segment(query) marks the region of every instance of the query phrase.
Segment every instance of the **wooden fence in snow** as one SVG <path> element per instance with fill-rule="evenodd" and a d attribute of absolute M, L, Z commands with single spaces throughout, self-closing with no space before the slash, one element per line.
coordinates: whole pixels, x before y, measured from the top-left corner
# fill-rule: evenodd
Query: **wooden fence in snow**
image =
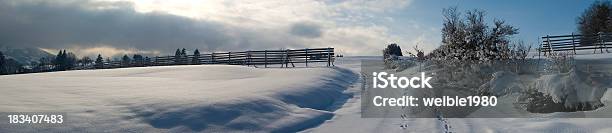
<path fill-rule="evenodd" d="M 612 33 L 602 33 L 594 35 L 584 35 L 574 34 L 568 35 L 548 36 L 541 37 L 542 41 L 540 43 L 540 47 L 537 52 L 543 52 L 545 56 L 547 52 L 550 53 L 556 51 L 573 51 L 574 54 L 576 54 L 576 50 L 588 50 L 592 49 L 594 54 L 598 49 L 600 53 L 603 53 L 604 48 L 608 53 L 608 48 L 612 48 Z"/>
<path fill-rule="evenodd" d="M 334 48 L 313 48 L 311 49 L 297 49 L 275 50 L 242 51 L 240 52 L 215 52 L 206 54 L 175 56 L 161 56 L 139 60 L 133 60 L 129 62 L 117 61 L 104 62 L 102 68 L 112 68 L 131 67 L 154 66 L 182 65 L 218 64 L 240 65 L 268 67 L 270 65 L 282 65 L 279 67 L 289 67 L 290 64 L 294 68 L 296 63 L 304 64 L 307 68 L 309 64 L 325 62 L 327 66 L 333 66 L 334 58 Z"/>

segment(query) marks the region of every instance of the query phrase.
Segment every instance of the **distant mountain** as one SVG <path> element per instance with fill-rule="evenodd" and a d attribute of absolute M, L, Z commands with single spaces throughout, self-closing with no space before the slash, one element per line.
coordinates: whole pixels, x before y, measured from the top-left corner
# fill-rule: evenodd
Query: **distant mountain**
<path fill-rule="evenodd" d="M 4 47 L 0 47 L 0 51 L 8 58 L 11 58 L 24 65 L 33 64 L 38 63 L 40 58 L 45 57 L 54 57 L 55 55 L 42 50 L 38 48 L 22 48 Z"/>

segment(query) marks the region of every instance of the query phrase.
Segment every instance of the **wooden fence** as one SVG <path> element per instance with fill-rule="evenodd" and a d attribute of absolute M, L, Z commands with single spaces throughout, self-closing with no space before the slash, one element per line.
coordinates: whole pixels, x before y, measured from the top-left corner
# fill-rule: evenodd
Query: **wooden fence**
<path fill-rule="evenodd" d="M 539 52 L 539 56 L 542 51 L 546 56 L 546 53 L 550 53 L 556 51 L 573 51 L 574 54 L 576 54 L 576 50 L 588 50 L 593 49 L 594 54 L 598 49 L 602 54 L 605 48 L 608 53 L 608 48 L 612 48 L 612 33 L 601 33 L 596 35 L 583 35 L 573 34 L 569 35 L 549 36 L 543 36 L 540 45 Z"/>
<path fill-rule="evenodd" d="M 128 67 L 151 66 L 183 65 L 215 64 L 241 65 L 254 66 L 262 66 L 267 67 L 270 65 L 281 65 L 281 67 L 289 67 L 290 64 L 293 68 L 298 63 L 303 63 L 307 68 L 309 64 L 320 62 L 324 62 L 329 66 L 333 66 L 334 58 L 334 48 L 314 48 L 312 49 L 297 49 L 275 50 L 244 51 L 238 52 L 215 52 L 206 54 L 174 56 L 165 56 L 150 58 L 139 60 L 133 60 L 129 62 L 119 61 L 110 61 L 104 62 L 101 68 L 115 68 Z"/>

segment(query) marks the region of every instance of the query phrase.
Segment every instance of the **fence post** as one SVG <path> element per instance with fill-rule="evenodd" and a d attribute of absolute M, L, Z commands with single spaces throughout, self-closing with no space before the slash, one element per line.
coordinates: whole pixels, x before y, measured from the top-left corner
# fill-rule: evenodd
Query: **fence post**
<path fill-rule="evenodd" d="M 228 52 L 228 58 L 227 63 L 231 65 L 233 64 L 233 62 L 231 54 L 233 52 L 230 52 L 232 51 Z"/>
<path fill-rule="evenodd" d="M 305 50 L 306 55 L 305 60 L 305 66 L 308 67 L 308 63 L 309 53 L 309 51 L 307 47 Z"/>
<path fill-rule="evenodd" d="M 157 66 L 158 64 L 158 62 L 159 58 L 158 60 L 159 56 L 156 56 L 154 61 L 153 62 L 153 66 Z"/>
<path fill-rule="evenodd" d="M 606 45 L 602 45 L 606 48 L 606 52 L 609 53 L 609 52 L 608 48 L 609 50 L 608 44 L 604 44 Z M 610 37 L 610 34 L 608 33 L 604 34 L 608 37 Z"/>
<path fill-rule="evenodd" d="M 328 63 L 327 61 L 328 64 L 327 65 L 328 67 L 331 66 L 331 54 L 329 46 L 327 49 Z"/>
<path fill-rule="evenodd" d="M 267 51 L 269 50 L 265 50 L 264 53 L 264 67 L 267 68 Z"/>
<path fill-rule="evenodd" d="M 290 59 L 292 58 L 290 58 L 294 51 L 289 51 L 291 50 L 287 49 L 288 53 L 287 55 L 287 59 L 288 63 L 291 63 L 293 68 L 294 66 L 295 68 L 295 65 L 293 61 Z"/>
<path fill-rule="evenodd" d="M 550 38 L 548 34 L 547 37 L 547 43 L 549 47 L 549 51 L 548 51 L 550 55 L 553 51 L 553 49 L 551 43 L 550 42 Z M 546 56 L 546 51 L 545 54 Z"/>
<path fill-rule="evenodd" d="M 538 37 L 538 40 L 537 38 L 539 45 L 539 47 L 535 50 L 538 50 L 538 57 L 539 59 L 542 51 L 543 46 L 542 48 L 543 45 L 540 39 L 540 37 Z"/>
<path fill-rule="evenodd" d="M 216 64 L 215 57 L 215 52 L 212 52 L 211 55 L 211 64 Z"/>
<path fill-rule="evenodd" d="M 251 62 L 251 51 L 249 51 L 251 50 L 247 51 L 247 58 L 245 62 L 244 63 L 248 66 L 250 66 Z"/>
<path fill-rule="evenodd" d="M 600 44 L 599 48 L 600 46 L 600 53 L 603 53 L 603 47 L 601 46 L 604 46 L 604 42 L 602 32 L 599 32 L 598 34 L 599 36 Z"/>
<path fill-rule="evenodd" d="M 572 43 L 574 54 L 576 54 L 576 48 L 575 43 L 574 39 L 575 41 L 574 33 L 573 31 L 571 37 L 572 35 Z"/>
<path fill-rule="evenodd" d="M 283 64 L 284 64 L 287 69 L 288 67 L 288 61 L 287 63 L 288 55 L 288 49 L 286 49 L 284 53 L 285 53 L 283 59 Z"/>

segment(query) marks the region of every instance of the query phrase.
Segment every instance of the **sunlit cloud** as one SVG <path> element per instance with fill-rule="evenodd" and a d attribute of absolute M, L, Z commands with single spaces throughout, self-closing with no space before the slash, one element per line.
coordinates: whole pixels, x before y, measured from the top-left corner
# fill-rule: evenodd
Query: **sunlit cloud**
<path fill-rule="evenodd" d="M 387 43 L 398 43 L 403 46 L 411 46 L 416 39 L 429 40 L 433 40 L 430 32 L 416 23 L 406 23 L 412 34 L 400 34 L 384 23 L 377 23 L 380 19 L 393 24 L 395 20 L 387 14 L 405 8 L 409 8 L 411 1 L 407 0 L 356 0 L 352 1 L 334 0 L 243 0 L 239 1 L 225 0 L 208 0 L 204 1 L 190 0 L 118 0 L 68 1 L 54 2 L 33 0 L 28 2 L 11 1 L 9 5 L 0 6 L 6 10 L 5 14 L 0 13 L 0 17 L 19 18 L 24 21 L 0 20 L 0 27 L 11 25 L 8 29 L 20 29 L 19 33 L 5 33 L 5 41 L 10 44 L 30 46 L 51 49 L 78 49 L 78 55 L 109 55 L 140 53 L 164 54 L 173 53 L 176 48 L 199 49 L 206 52 L 267 49 L 303 48 L 308 47 L 335 47 L 342 55 L 378 55 Z M 55 16 L 37 17 L 48 13 L 55 14 Z M 27 27 L 40 27 L 35 29 Z"/>
<path fill-rule="evenodd" d="M 141 54 L 144 55 L 159 55 L 161 51 L 154 51 L 140 50 L 135 48 L 123 49 L 116 48 L 111 46 L 107 46 L 101 45 L 101 46 L 86 48 L 79 47 L 77 46 L 65 49 L 67 52 L 71 52 L 80 57 L 85 56 L 94 57 L 98 55 L 99 54 L 103 56 L 104 57 L 115 57 L 125 55 Z M 59 50 L 65 50 L 63 49 L 39 48 L 42 50 L 54 54 L 59 52 Z"/>

